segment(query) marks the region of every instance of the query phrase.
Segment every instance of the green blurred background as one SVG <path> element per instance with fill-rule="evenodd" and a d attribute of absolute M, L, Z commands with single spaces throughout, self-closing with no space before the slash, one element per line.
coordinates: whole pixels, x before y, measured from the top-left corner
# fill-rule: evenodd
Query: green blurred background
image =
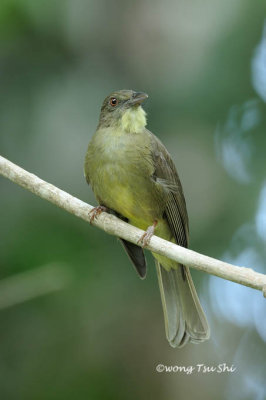
<path fill-rule="evenodd" d="M 173 156 L 183 184 L 190 218 L 191 248 L 202 253 L 266 273 L 266 22 L 266 5 L 264 1 L 244 0 L 163 0 L 122 1 L 94 0 L 39 1 L 33 0 L 0 0 L 0 136 L 1 154 L 22 167 L 87 202 L 96 204 L 83 176 L 83 162 L 88 142 L 95 130 L 102 99 L 115 89 L 135 89 L 150 94 L 145 106 L 148 115 L 148 126 L 165 144 Z M 148 253 L 149 268 L 147 280 L 140 281 L 117 240 L 6 180 L 1 178 L 0 357 L 0 400 L 27 399 L 207 399 L 266 399 L 265 381 L 266 303 L 261 293 L 196 271 L 192 272 L 211 327 L 212 337 L 208 342 L 175 350 L 166 341 L 158 286 L 152 259 Z M 214 366 L 223 363 L 238 368 L 235 373 L 157 373 L 156 364 L 194 366 L 199 363 Z"/>

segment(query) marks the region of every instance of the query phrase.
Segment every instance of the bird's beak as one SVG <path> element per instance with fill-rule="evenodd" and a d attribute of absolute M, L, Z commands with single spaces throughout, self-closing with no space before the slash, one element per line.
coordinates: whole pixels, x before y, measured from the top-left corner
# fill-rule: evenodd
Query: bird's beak
<path fill-rule="evenodd" d="M 131 99 L 129 100 L 128 101 L 128 105 L 131 106 L 138 104 L 139 105 L 145 100 L 149 97 L 148 96 L 146 93 L 142 92 L 135 92 Z"/>

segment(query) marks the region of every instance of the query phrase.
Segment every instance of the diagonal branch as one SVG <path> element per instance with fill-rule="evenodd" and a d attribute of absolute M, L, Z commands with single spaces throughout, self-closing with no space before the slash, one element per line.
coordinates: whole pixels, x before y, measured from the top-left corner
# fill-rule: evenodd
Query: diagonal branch
<path fill-rule="evenodd" d="M 154 235 L 146 248 L 154 252 L 168 257 L 173 260 L 185 265 L 217 276 L 255 289 L 263 291 L 264 296 L 266 297 L 266 275 L 256 272 L 249 268 L 235 266 L 207 256 L 200 254 L 167 241 Z M 93 207 L 35 176 L 4 158 L 0 156 L 0 173 L 8 179 L 61 208 L 88 222 L 89 222 L 89 213 Z M 93 225 L 97 226 L 106 232 L 124 239 L 136 244 L 144 232 L 112 215 L 105 213 L 101 213 L 98 218 L 93 221 Z"/>

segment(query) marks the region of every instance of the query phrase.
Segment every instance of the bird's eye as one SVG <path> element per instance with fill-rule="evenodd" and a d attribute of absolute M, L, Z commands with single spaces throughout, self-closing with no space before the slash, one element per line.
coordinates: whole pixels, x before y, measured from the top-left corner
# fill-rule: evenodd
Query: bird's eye
<path fill-rule="evenodd" d="M 112 97 L 109 102 L 112 107 L 113 105 L 113 107 L 117 105 L 118 104 L 118 100 L 114 97 Z"/>

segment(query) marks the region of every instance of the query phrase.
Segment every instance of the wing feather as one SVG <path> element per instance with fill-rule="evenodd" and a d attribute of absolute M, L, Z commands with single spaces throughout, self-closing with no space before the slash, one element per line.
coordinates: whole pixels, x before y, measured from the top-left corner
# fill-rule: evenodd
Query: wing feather
<path fill-rule="evenodd" d="M 175 239 L 176 243 L 184 247 L 188 246 L 189 229 L 188 225 L 189 225 L 185 200 L 180 180 L 174 164 L 169 153 L 163 144 L 159 140 L 159 139 L 151 133 L 152 151 L 152 155 L 154 166 L 154 172 L 152 177 L 158 185 L 159 184 L 165 192 L 165 207 L 164 212 L 170 228 Z"/>

